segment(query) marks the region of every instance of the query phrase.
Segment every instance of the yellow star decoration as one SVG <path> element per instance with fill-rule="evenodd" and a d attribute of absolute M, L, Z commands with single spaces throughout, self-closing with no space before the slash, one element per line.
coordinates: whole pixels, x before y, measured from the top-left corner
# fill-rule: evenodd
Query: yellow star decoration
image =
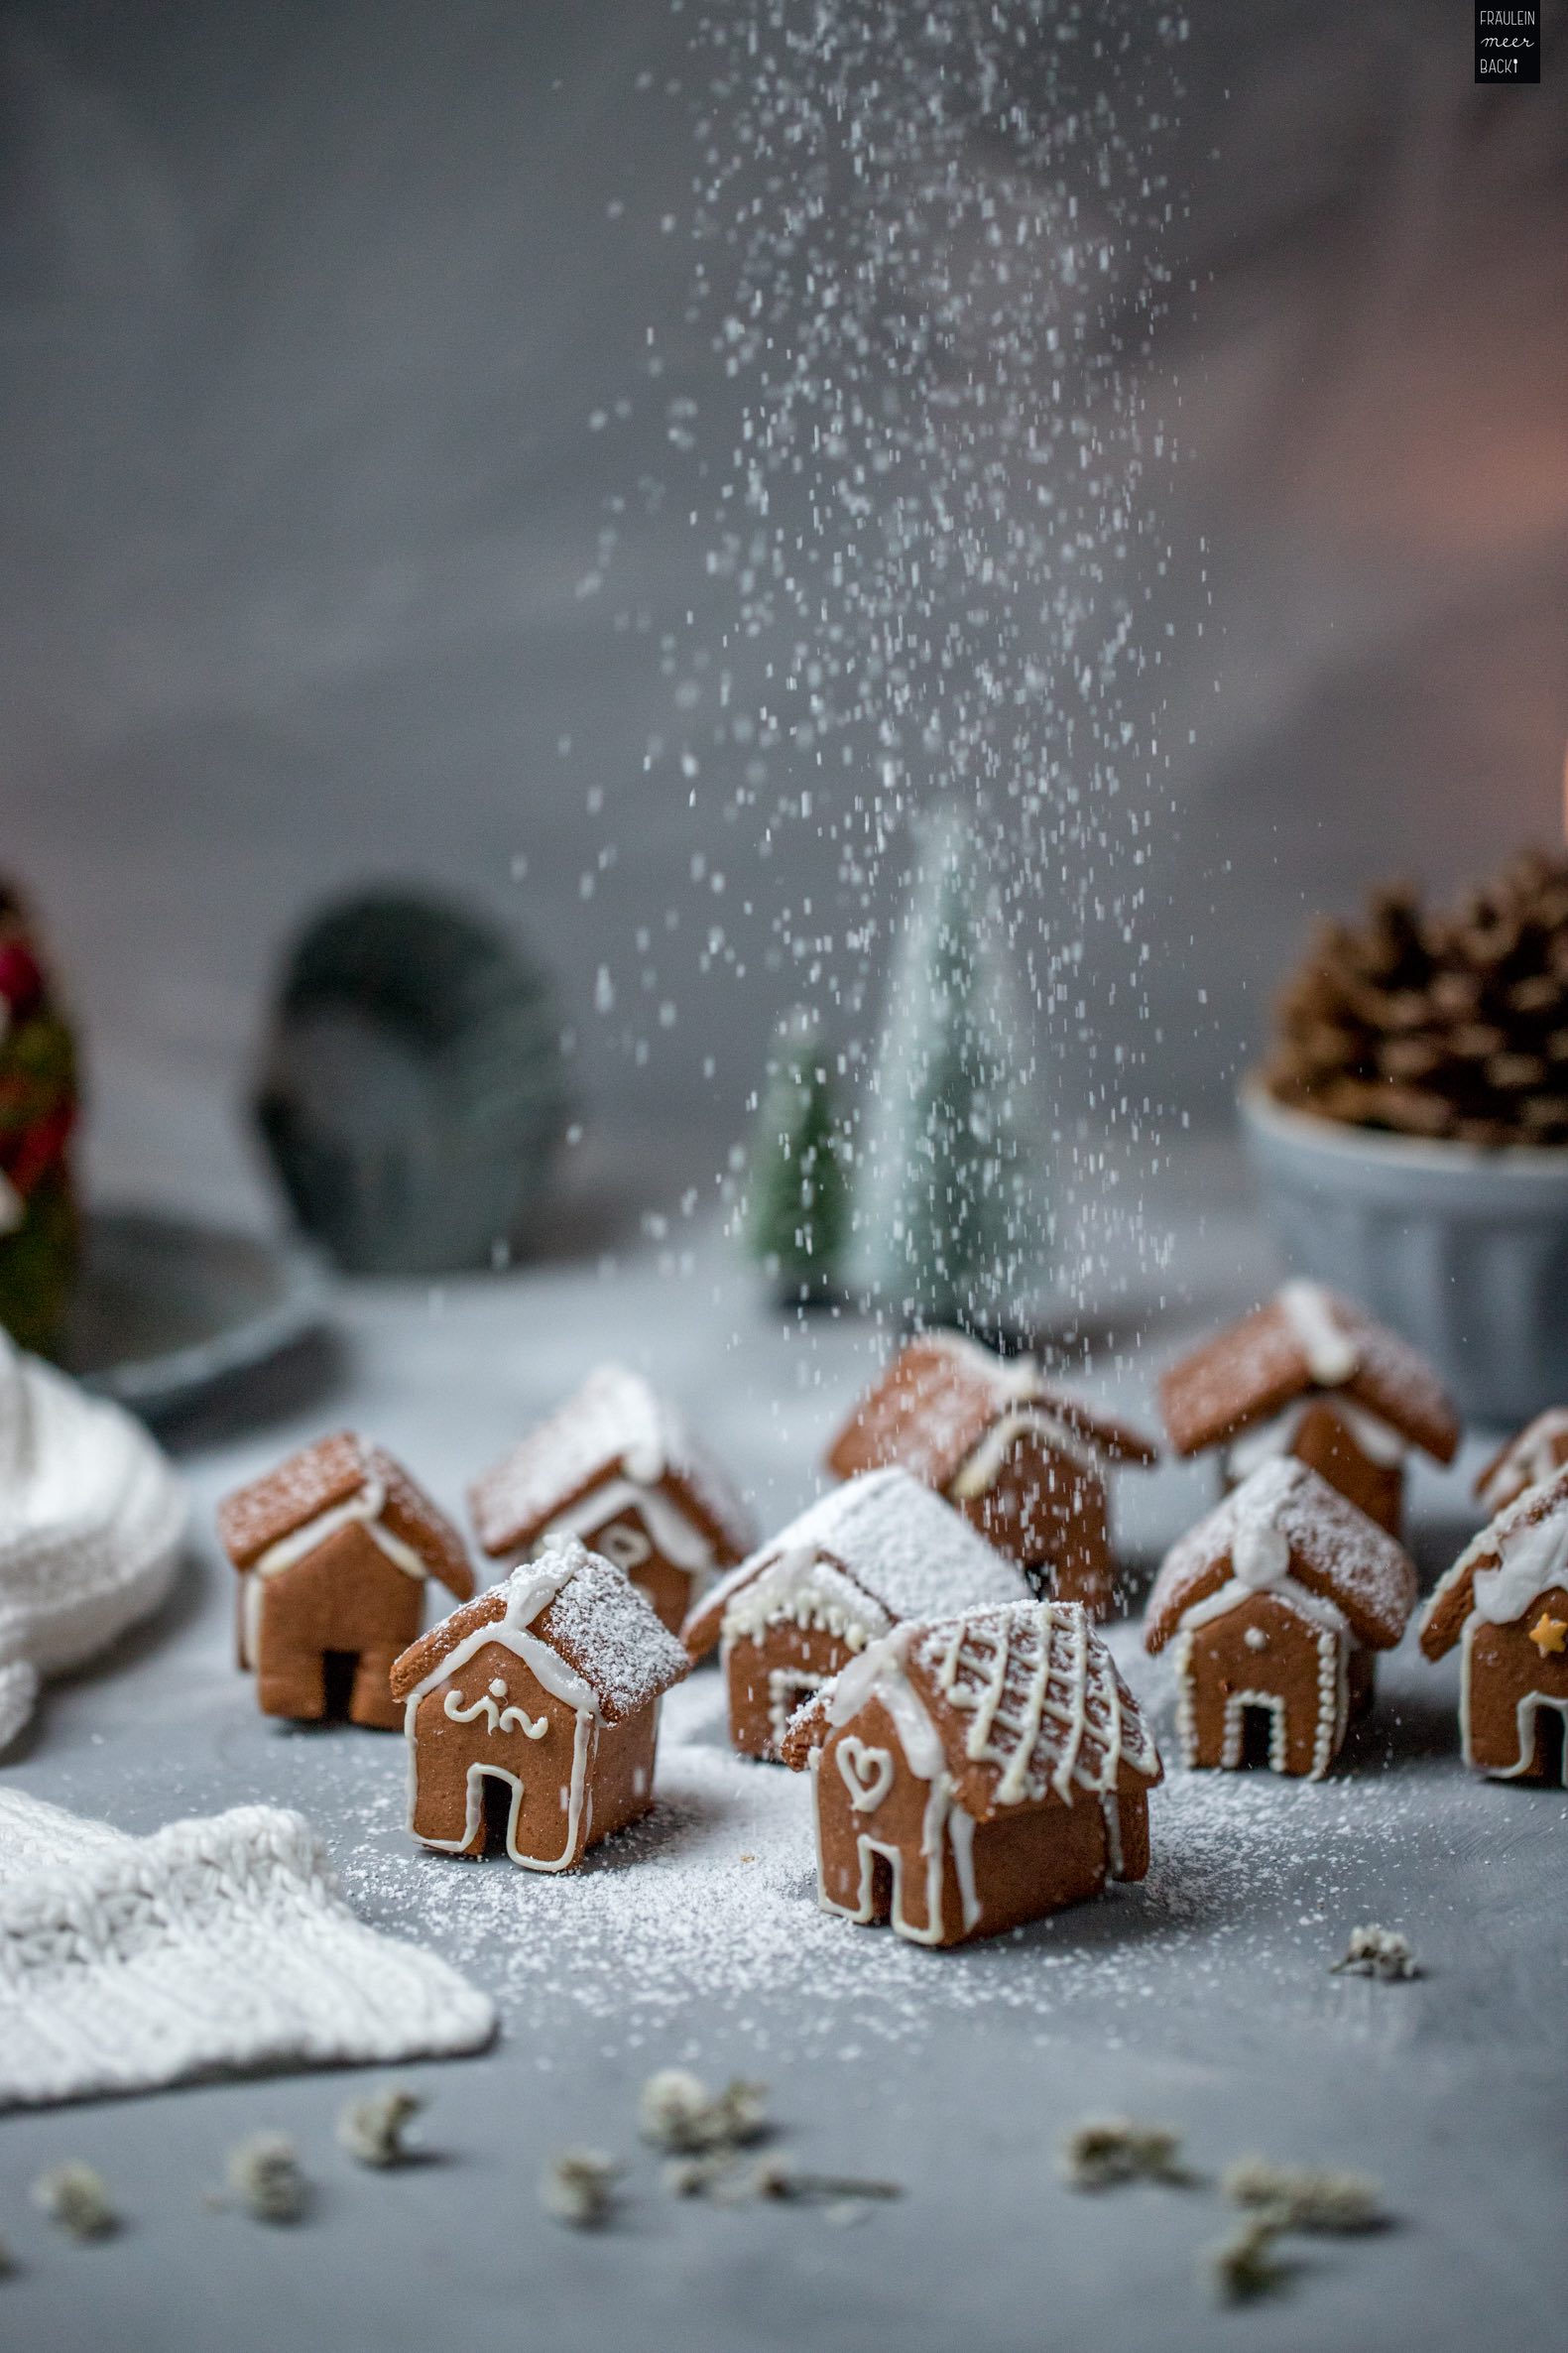
<path fill-rule="evenodd" d="M 1543 1612 L 1529 1632 L 1529 1638 L 1544 1659 L 1549 1654 L 1563 1654 L 1568 1647 L 1568 1622 Z"/>

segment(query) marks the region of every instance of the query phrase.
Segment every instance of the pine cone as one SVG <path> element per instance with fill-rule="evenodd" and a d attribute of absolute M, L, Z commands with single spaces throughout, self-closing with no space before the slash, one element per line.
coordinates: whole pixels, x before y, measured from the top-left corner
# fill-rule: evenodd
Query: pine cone
<path fill-rule="evenodd" d="M 1274 1099 L 1346 1123 L 1485 1146 L 1568 1146 L 1568 861 L 1529 851 L 1452 912 L 1428 912 L 1412 889 L 1396 885 L 1373 895 L 1364 924 L 1322 923 L 1305 961 L 1278 1000 L 1276 1045 L 1264 1078 Z"/>
<path fill-rule="evenodd" d="M 69 1148 L 76 1112 L 75 1054 L 72 1035 L 52 994 L 46 965 L 19 899 L 0 883 L 0 1324 L 24 1347 L 46 1347 L 57 1330 L 76 1262 L 77 1220 L 69 1169 Z"/>

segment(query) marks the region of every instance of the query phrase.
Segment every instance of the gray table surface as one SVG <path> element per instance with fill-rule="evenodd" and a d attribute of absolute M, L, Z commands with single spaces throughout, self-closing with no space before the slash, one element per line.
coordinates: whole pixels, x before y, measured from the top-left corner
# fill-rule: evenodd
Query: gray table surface
<path fill-rule="evenodd" d="M 443 1950 L 499 1998 L 503 2033 L 483 2057 L 406 2070 L 430 2096 L 427 2163 L 385 2176 L 354 2170 L 332 2145 L 333 2116 L 361 2079 L 340 2073 L 216 2084 L 9 2119 L 0 2128 L 0 2229 L 20 2267 L 0 2288 L 5 2342 L 40 2348 L 498 2347 L 816 2348 L 1106 2353 L 1118 2347 L 1453 2348 L 1561 2341 L 1568 2245 L 1564 2224 L 1565 1794 L 1478 1784 L 1458 1764 L 1454 1678 L 1405 1648 L 1385 1671 L 1380 1709 L 1324 1785 L 1185 1774 L 1173 1760 L 1168 1682 L 1124 1625 L 1113 1644 L 1161 1731 L 1170 1777 L 1153 1801 L 1150 1880 L 993 1945 L 934 1955 L 816 1913 L 803 1783 L 726 1755 L 717 1676 L 704 1672 L 666 1705 L 657 1813 L 565 1882 L 422 1856 L 403 1832 L 401 1742 L 345 1729 L 301 1732 L 264 1721 L 230 1660 L 230 1586 L 209 1535 L 213 1499 L 315 1430 L 350 1419 L 388 1443 L 455 1510 L 467 1478 L 606 1352 L 640 1363 L 686 1403 L 772 1521 L 807 1499 L 821 1442 L 881 1348 L 863 1323 L 772 1317 L 713 1230 L 680 1222 L 619 1261 L 423 1288 L 349 1290 L 336 1346 L 211 1408 L 176 1433 L 196 1505 L 190 1566 L 174 1604 L 109 1665 L 54 1690 L 6 1782 L 132 1830 L 253 1799 L 300 1806 L 319 1828 L 360 1911 Z M 1245 2152 L 1364 2167 L 1381 2177 L 1398 2225 L 1370 2239 L 1303 2241 L 1289 2292 L 1239 2311 L 1216 2311 L 1199 2281 L 1200 2254 L 1231 2226 L 1213 2184 L 1075 2195 L 1056 2176 L 1058 2141 L 1085 2114 L 1121 2113 L 1176 2123 L 1204 2175 Z M 845 2228 L 810 2207 L 674 2201 L 635 2132 L 642 2079 L 668 2062 L 767 2079 L 783 2152 L 807 2166 L 898 2180 L 905 2194 Z M 1157 1363 L 1209 1316 L 1248 1300 L 1271 1273 L 1262 1237 L 1211 1171 L 1164 1197 L 1162 1232 L 1094 1322 L 1093 1383 L 1146 1413 Z M 265 2126 L 293 2133 L 320 2190 L 309 2222 L 283 2232 L 202 2205 L 234 2141 Z M 53 2235 L 26 2200 L 35 2173 L 71 2155 L 99 2165 L 129 2213 L 121 2237 L 81 2250 Z M 630 2170 L 613 2227 L 576 2235 L 540 2211 L 536 2180 L 550 2153 L 585 2143 L 625 2156 Z M 1202 1472 L 1167 1468 L 1120 1487 L 1126 1549 L 1144 1567 L 1208 1499 Z M 1417 1550 L 1430 1577 L 1469 1527 L 1474 1441 L 1453 1473 L 1416 1481 Z M 1327 1973 L 1352 1924 L 1373 1920 L 1406 1931 L 1426 1974 L 1387 1987 Z"/>

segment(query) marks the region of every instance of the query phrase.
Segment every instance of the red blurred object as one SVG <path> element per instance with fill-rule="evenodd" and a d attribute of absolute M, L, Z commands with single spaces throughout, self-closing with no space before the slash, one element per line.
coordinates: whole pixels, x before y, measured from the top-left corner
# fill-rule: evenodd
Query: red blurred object
<path fill-rule="evenodd" d="M 43 994 L 43 976 L 37 960 L 25 942 L 18 938 L 0 939 L 0 995 L 15 1015 L 25 1015 L 37 1005 Z"/>

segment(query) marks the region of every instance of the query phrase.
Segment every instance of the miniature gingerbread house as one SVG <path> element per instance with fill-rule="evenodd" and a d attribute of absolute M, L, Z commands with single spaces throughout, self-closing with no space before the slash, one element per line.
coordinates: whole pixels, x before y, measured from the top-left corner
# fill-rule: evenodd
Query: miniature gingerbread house
<path fill-rule="evenodd" d="M 465 1548 L 456 1530 L 391 1457 L 351 1432 L 340 1432 L 300 1451 L 269 1475 L 231 1494 L 218 1508 L 219 1538 L 240 1576 L 238 1650 L 240 1667 L 255 1671 L 260 1708 L 269 1715 L 309 1721 L 337 1711 L 340 1698 L 354 1723 L 392 1730 L 402 1720 L 388 1684 L 392 1663 L 421 1630 L 425 1580 L 432 1577 L 460 1600 L 474 1589 Z"/>
<path fill-rule="evenodd" d="M 1424 1655 L 1435 1661 L 1462 1644 L 1460 1716 L 1463 1754 L 1472 1768 L 1500 1778 L 1568 1781 L 1568 1468 L 1567 1464 L 1547 1479 L 1531 1483 L 1473 1540 L 1433 1591 L 1423 1613 L 1419 1639 Z"/>
<path fill-rule="evenodd" d="M 695 1660 L 719 1647 L 727 1687 L 731 1741 L 741 1754 L 777 1760 L 784 1731 L 794 1709 L 867 1646 L 902 1621 L 943 1614 L 970 1604 L 1012 1602 L 1028 1594 L 1021 1574 L 952 1509 L 904 1470 L 889 1468 L 864 1475 L 825 1495 L 735 1570 L 700 1603 L 684 1629 L 684 1643 Z"/>
<path fill-rule="evenodd" d="M 587 1848 L 646 1813 L 651 1807 L 660 1697 L 690 1671 L 686 1654 L 620 1569 L 570 1537 L 560 1537 L 499 1583 L 451 1613 L 397 1661 L 391 1677 L 409 1743 L 410 1830 L 424 1846 L 450 1853 L 477 1857 L 492 1839 L 521 1867 L 553 1873 L 575 1867 Z"/>
<path fill-rule="evenodd" d="M 1233 1768 L 1266 1761 L 1276 1773 L 1320 1779 L 1343 1744 L 1351 1714 L 1372 1701 L 1372 1653 L 1397 1644 L 1416 1598 L 1415 1570 L 1401 1547 L 1307 1464 L 1287 1456 L 1261 1465 L 1167 1554 L 1149 1598 L 1146 1647 L 1156 1654 L 1172 1641 L 1182 1749 L 1187 1766 Z"/>
<path fill-rule="evenodd" d="M 790 1721 L 783 1747 L 786 1763 L 812 1771 L 820 1905 L 857 1922 L 890 1921 L 896 1932 L 916 1942 L 945 1945 L 994 1934 L 1100 1892 L 1109 1878 L 1136 1881 L 1148 1869 L 1147 1791 L 1162 1778 L 1157 1751 L 1133 1698 L 1079 1604 L 1031 1601 L 899 1626 L 873 1642 Z"/>
<path fill-rule="evenodd" d="M 1532 1420 L 1485 1466 L 1475 1483 L 1476 1498 L 1495 1517 L 1523 1494 L 1526 1489 L 1548 1479 L 1568 1463 L 1568 1407 L 1548 1408 Z"/>
<path fill-rule="evenodd" d="M 1105 1615 L 1112 1603 L 1117 1567 L 1110 1541 L 1107 1472 L 1112 1463 L 1151 1464 L 1158 1450 L 1136 1430 L 1047 1383 L 1032 1359 L 1001 1359 L 976 1341 L 955 1332 L 936 1332 L 911 1340 L 858 1405 L 829 1449 L 828 1467 L 840 1479 L 895 1463 L 946 1498 L 986 1539 L 1020 1564 L 1033 1584 Z"/>
<path fill-rule="evenodd" d="M 1458 1417 L 1431 1369 L 1413 1348 L 1347 1300 L 1314 1283 L 1288 1281 L 1273 1300 L 1177 1362 L 1160 1381 L 1160 1400 L 1166 1428 L 1176 1452 L 1184 1457 L 1221 1445 L 1226 1483 L 1238 1483 L 1266 1460 L 1287 1455 L 1307 1463 L 1395 1539 L 1401 1532 L 1405 1456 L 1413 1445 L 1446 1464 L 1456 1452 L 1460 1434 Z"/>
<path fill-rule="evenodd" d="M 472 1485 L 469 1504 L 479 1544 L 486 1555 L 505 1562 L 525 1558 L 554 1533 L 571 1533 L 627 1573 L 670 1632 L 676 1632 L 710 1577 L 738 1562 L 755 1542 L 755 1530 L 743 1505 L 672 1408 L 640 1376 L 617 1365 L 597 1368 L 573 1397 Z"/>

